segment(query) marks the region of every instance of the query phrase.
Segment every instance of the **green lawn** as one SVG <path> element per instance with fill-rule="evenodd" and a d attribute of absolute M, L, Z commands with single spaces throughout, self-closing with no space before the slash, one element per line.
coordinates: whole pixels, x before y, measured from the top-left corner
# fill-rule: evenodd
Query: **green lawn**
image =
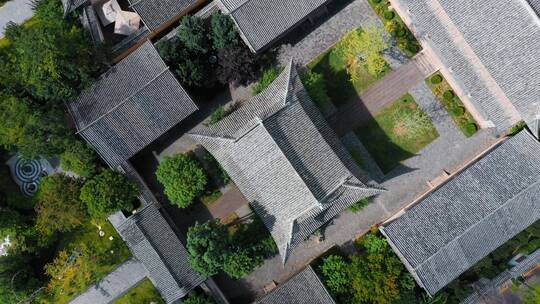
<path fill-rule="evenodd" d="M 62 262 L 64 270 L 63 271 L 65 278 L 61 278 L 50 283 L 48 293 L 43 293 L 38 302 L 39 303 L 67 303 L 73 298 L 86 290 L 93 284 L 100 280 L 122 263 L 131 257 L 131 253 L 112 225 L 108 221 L 104 221 L 92 223 L 89 221 L 82 227 L 64 235 L 61 240 L 58 247 L 59 251 L 65 250 L 70 255 L 76 251 L 81 251 L 83 256 L 79 258 L 83 261 L 80 265 L 84 265 L 83 269 L 77 267 L 77 263 L 70 267 L 70 262 Z M 98 226 L 105 232 L 104 236 L 99 236 L 99 231 Z M 112 236 L 112 240 L 108 239 Z"/>
<path fill-rule="evenodd" d="M 386 108 L 377 114 L 363 127 L 356 130 L 356 134 L 384 173 L 387 173 L 396 167 L 400 162 L 413 156 L 439 136 L 439 135 L 428 116 L 420 109 L 410 94 L 406 94 Z"/>
<path fill-rule="evenodd" d="M 163 304 L 165 303 L 149 279 L 146 279 L 138 285 L 123 296 L 113 302 L 113 304 L 148 304 L 152 303 L 159 304 Z"/>
<path fill-rule="evenodd" d="M 398 48 L 406 55 L 411 58 L 418 53 L 422 48 L 412 33 L 405 24 L 397 13 L 393 10 L 389 10 L 390 4 L 389 0 L 370 0 L 368 1 L 385 26 L 386 30 L 396 39 Z"/>
<path fill-rule="evenodd" d="M 466 137 L 469 137 L 475 134 L 478 130 L 478 126 L 471 114 L 467 111 L 462 102 L 456 95 L 448 83 L 441 74 L 438 72 L 426 79 L 426 82 L 433 92 L 437 99 L 446 109 L 454 122 Z"/>
<path fill-rule="evenodd" d="M 347 103 L 351 101 L 363 91 L 378 80 L 382 78 L 391 71 L 388 64 L 383 72 L 376 76 L 371 75 L 363 64 L 358 65 L 355 71 L 356 76 L 355 80 L 351 80 L 351 74 L 350 72 L 351 66 L 347 61 L 347 46 L 356 43 L 364 43 L 358 34 L 362 30 L 359 28 L 342 37 L 342 40 L 329 50 L 316 58 L 307 65 L 310 71 L 323 75 L 326 82 L 327 93 L 334 105 L 339 106 Z"/>

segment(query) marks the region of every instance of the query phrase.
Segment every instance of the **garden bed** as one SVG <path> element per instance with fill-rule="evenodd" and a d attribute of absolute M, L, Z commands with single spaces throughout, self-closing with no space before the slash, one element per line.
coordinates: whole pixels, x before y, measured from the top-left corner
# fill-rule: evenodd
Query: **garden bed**
<path fill-rule="evenodd" d="M 127 293 L 113 302 L 113 304 L 149 304 L 147 303 L 163 304 L 165 303 L 158 292 L 149 279 L 146 279 L 132 289 Z"/>
<path fill-rule="evenodd" d="M 360 53 L 359 48 L 363 48 L 367 44 L 364 40 L 362 34 L 362 29 L 358 28 L 347 34 L 333 47 L 313 60 L 307 66 L 311 72 L 322 75 L 327 81 L 325 83 L 327 93 L 332 103 L 337 106 L 342 105 L 354 100 L 358 95 L 378 80 L 382 78 L 391 71 L 389 64 L 380 56 L 378 59 L 381 65 L 378 73 L 369 72 L 366 64 L 360 60 L 356 60 Z"/>
<path fill-rule="evenodd" d="M 406 94 L 374 116 L 365 126 L 358 129 L 355 132 L 371 155 L 384 173 L 388 173 L 397 166 L 400 162 L 413 156 L 438 137 L 438 133 L 428 116 L 424 113 L 416 103 L 410 94 Z"/>
<path fill-rule="evenodd" d="M 417 54 L 422 48 L 412 33 L 405 24 L 397 13 L 391 7 L 389 1 L 385 0 L 368 0 L 369 3 L 385 25 L 385 29 L 396 39 L 398 48 L 399 48 L 410 58 Z"/>
<path fill-rule="evenodd" d="M 456 95 L 448 83 L 440 73 L 435 73 L 426 80 L 426 82 L 436 97 L 446 109 L 454 122 L 466 137 L 470 137 L 476 133 L 478 129 L 478 125 L 470 113 L 467 111 L 462 102 Z"/>

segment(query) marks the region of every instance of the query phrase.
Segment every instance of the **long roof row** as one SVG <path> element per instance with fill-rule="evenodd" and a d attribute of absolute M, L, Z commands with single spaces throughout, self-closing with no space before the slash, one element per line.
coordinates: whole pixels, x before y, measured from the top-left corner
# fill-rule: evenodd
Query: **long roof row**
<path fill-rule="evenodd" d="M 540 143 L 527 131 L 523 131 L 509 139 L 408 210 L 404 214 L 381 229 L 396 252 L 416 279 L 430 294 L 434 294 L 490 253 L 520 232 L 540 219 Z"/>
<path fill-rule="evenodd" d="M 540 6 L 538 0 L 529 0 L 530 4 L 524 0 L 494 0 L 478 1 L 456 0 L 395 0 L 412 21 L 412 25 L 424 46 L 429 46 L 450 71 L 457 84 L 463 89 L 482 116 L 489 121 L 500 131 L 504 131 L 521 119 L 531 125 L 535 122 L 540 103 L 540 77 L 535 76 L 540 72 L 540 57 L 538 53 L 540 46 L 540 20 L 534 10 Z"/>

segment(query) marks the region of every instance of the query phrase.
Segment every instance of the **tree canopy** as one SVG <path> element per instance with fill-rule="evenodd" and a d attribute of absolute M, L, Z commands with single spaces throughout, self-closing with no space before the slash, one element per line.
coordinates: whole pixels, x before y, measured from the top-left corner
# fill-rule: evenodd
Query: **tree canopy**
<path fill-rule="evenodd" d="M 65 151 L 61 154 L 60 159 L 62 168 L 66 170 L 71 171 L 83 177 L 88 177 L 94 174 L 96 170 L 97 156 L 93 150 L 85 143 L 79 140 L 73 140 L 71 144 L 66 147 Z"/>
<path fill-rule="evenodd" d="M 185 208 L 192 204 L 193 200 L 202 194 L 208 182 L 206 174 L 198 161 L 192 156 L 188 154 L 178 154 L 171 157 L 167 156 L 160 163 L 156 173 L 157 179 L 165 187 L 164 191 L 170 201 L 181 208 Z"/>
<path fill-rule="evenodd" d="M 210 48 L 210 43 L 208 39 L 208 31 L 203 19 L 199 17 L 189 15 L 182 18 L 179 25 L 177 29 L 177 36 L 179 39 L 188 50 L 195 53 L 205 54 L 209 52 Z"/>
<path fill-rule="evenodd" d="M 212 15 L 211 22 L 211 30 L 210 35 L 214 49 L 219 50 L 229 46 L 237 45 L 239 42 L 239 36 L 236 30 L 233 22 L 230 17 L 220 13 L 215 13 L 217 14 Z"/>
<path fill-rule="evenodd" d="M 231 277 L 237 279 L 243 277 L 252 272 L 254 268 L 262 264 L 265 258 L 272 256 L 277 252 L 277 247 L 260 221 L 256 221 L 246 226 L 242 225 L 236 227 L 235 233 L 230 234 L 227 227 L 217 220 L 213 220 L 202 224 L 197 224 L 189 229 L 187 236 L 187 249 L 189 253 L 190 261 L 194 269 L 203 274 L 209 276 L 216 274 L 222 270 Z"/>
<path fill-rule="evenodd" d="M 86 182 L 81 189 L 80 198 L 87 206 L 88 213 L 95 218 L 104 218 L 117 211 L 121 210 L 132 211 L 139 192 L 137 186 L 123 175 L 117 172 L 110 170 L 104 170 L 104 171 L 88 180 Z"/>
<path fill-rule="evenodd" d="M 80 180 L 75 179 L 59 173 L 41 179 L 40 186 L 36 198 L 36 203 L 35 210 L 37 215 L 36 220 L 36 227 L 41 234 L 46 235 L 50 235 L 56 232 L 66 232 L 82 225 L 87 216 L 85 207 L 79 197 L 82 184 Z"/>

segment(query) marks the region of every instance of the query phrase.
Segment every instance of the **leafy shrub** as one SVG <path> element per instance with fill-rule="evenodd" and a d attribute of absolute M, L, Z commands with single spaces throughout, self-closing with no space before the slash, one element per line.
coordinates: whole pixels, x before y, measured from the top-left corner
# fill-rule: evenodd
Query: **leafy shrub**
<path fill-rule="evenodd" d="M 360 211 L 364 208 L 369 204 L 369 199 L 367 198 L 365 198 L 355 203 L 349 207 L 349 210 L 353 212 L 354 213 L 356 213 Z"/>
<path fill-rule="evenodd" d="M 385 71 L 389 69 L 389 66 L 385 59 L 379 54 L 377 53 L 371 53 L 366 59 L 366 65 L 368 73 L 375 77 L 380 77 Z"/>
<path fill-rule="evenodd" d="M 392 11 L 386 11 L 384 14 L 384 18 L 387 20 L 391 20 L 395 17 L 395 13 Z"/>
<path fill-rule="evenodd" d="M 312 100 L 321 107 L 324 107 L 324 105 L 332 103 L 329 96 L 327 92 L 325 79 L 323 75 L 315 72 L 310 71 L 303 75 L 302 80 L 305 87 Z"/>
<path fill-rule="evenodd" d="M 478 129 L 477 125 L 474 123 L 469 123 L 464 126 L 465 132 L 467 136 L 470 136 L 475 133 Z"/>
<path fill-rule="evenodd" d="M 325 258 L 324 257 L 322 264 L 319 269 L 322 274 L 323 280 L 325 285 L 330 291 L 334 295 L 339 295 L 346 294 L 350 289 L 350 279 L 348 274 L 348 270 L 349 266 L 343 257 L 338 255 L 331 255 Z"/>
<path fill-rule="evenodd" d="M 442 76 L 438 74 L 433 76 L 432 76 L 430 80 L 431 83 L 434 84 L 440 84 L 443 80 Z"/>
<path fill-rule="evenodd" d="M 211 22 L 211 31 L 210 35 L 214 49 L 219 50 L 229 46 L 238 44 L 239 40 L 238 33 L 237 33 L 233 22 L 231 18 L 221 13 L 217 13 L 212 15 Z"/>
<path fill-rule="evenodd" d="M 453 91 L 452 90 L 448 90 L 443 93 L 443 97 L 445 100 L 449 100 L 449 101 L 453 99 L 455 95 Z"/>
<path fill-rule="evenodd" d="M 452 110 L 453 115 L 458 116 L 460 116 L 465 114 L 465 108 L 461 106 L 455 106 Z"/>
<path fill-rule="evenodd" d="M 369 0 L 372 2 L 370 3 L 377 4 L 379 3 L 383 0 Z"/>
<path fill-rule="evenodd" d="M 417 53 L 420 49 L 420 47 L 416 42 L 410 41 L 409 41 L 407 45 L 407 50 L 408 50 L 413 53 Z"/>
<path fill-rule="evenodd" d="M 119 210 L 132 211 L 139 192 L 137 186 L 123 175 L 117 172 L 110 170 L 106 170 L 86 181 L 81 189 L 80 198 L 87 206 L 88 213 L 94 218 L 101 219 Z"/>
<path fill-rule="evenodd" d="M 513 136 L 517 134 L 528 126 L 526 124 L 524 121 L 520 121 L 510 129 L 507 134 L 509 136 Z"/>
<path fill-rule="evenodd" d="M 88 145 L 83 142 L 79 140 L 74 140 L 71 144 L 67 146 L 65 151 L 61 154 L 60 159 L 61 165 L 63 169 L 74 172 L 82 177 L 88 177 L 95 173 L 96 169 L 97 156 L 94 152 Z"/>
<path fill-rule="evenodd" d="M 40 185 L 39 190 L 36 196 L 36 204 L 35 208 L 36 214 L 36 227 L 42 235 L 49 236 L 56 232 L 64 232 L 69 231 L 83 224 L 87 217 L 85 207 L 79 198 L 82 184 L 80 180 L 74 179 L 62 174 L 55 174 L 42 179 Z"/>
<path fill-rule="evenodd" d="M 189 228 L 187 235 L 187 248 L 189 255 L 189 259 L 192 266 L 195 270 L 204 275 L 209 276 L 216 274 L 222 268 L 227 255 L 231 249 L 230 246 L 230 237 L 227 230 L 227 227 L 220 223 L 219 220 L 213 220 L 200 224 L 196 224 Z"/>
<path fill-rule="evenodd" d="M 228 274 L 231 278 L 237 279 L 241 278 L 247 275 L 253 271 L 253 269 L 262 264 L 263 260 L 263 256 L 251 254 L 246 248 L 242 250 L 238 250 L 233 253 L 227 255 L 223 267 L 223 271 Z"/>
<path fill-rule="evenodd" d="M 182 303 L 187 304 L 211 304 L 215 303 L 210 297 L 202 293 L 192 292 L 186 298 L 182 299 Z"/>
<path fill-rule="evenodd" d="M 227 116 L 228 113 L 227 112 L 223 106 L 219 106 L 210 116 L 208 124 L 211 125 L 212 125 L 218 122 Z"/>
<path fill-rule="evenodd" d="M 202 194 L 207 184 L 207 177 L 199 162 L 192 156 L 188 154 L 179 154 L 172 156 L 166 156 L 160 163 L 156 172 L 157 179 L 164 187 L 164 191 L 171 202 L 181 208 L 185 208 L 192 204 L 193 200 Z"/>
<path fill-rule="evenodd" d="M 276 68 L 272 67 L 264 71 L 260 79 L 256 85 L 254 86 L 252 94 L 254 96 L 262 92 L 263 91 L 279 76 L 280 72 L 281 71 Z"/>

